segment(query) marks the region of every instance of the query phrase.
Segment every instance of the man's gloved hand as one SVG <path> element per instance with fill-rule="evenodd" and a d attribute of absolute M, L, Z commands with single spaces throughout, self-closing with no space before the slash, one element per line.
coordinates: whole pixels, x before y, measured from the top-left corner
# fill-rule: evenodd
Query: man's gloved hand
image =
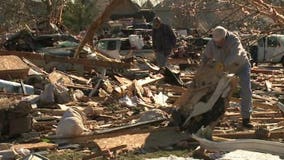
<path fill-rule="evenodd" d="M 216 63 L 215 68 L 216 71 L 219 72 L 224 72 L 224 65 L 221 63 Z"/>

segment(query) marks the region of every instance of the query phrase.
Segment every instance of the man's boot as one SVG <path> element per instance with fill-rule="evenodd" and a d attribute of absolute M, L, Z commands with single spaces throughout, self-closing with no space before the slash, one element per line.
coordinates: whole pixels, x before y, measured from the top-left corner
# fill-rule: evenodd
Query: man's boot
<path fill-rule="evenodd" d="M 243 118 L 242 123 L 243 127 L 250 129 L 254 127 L 253 126 L 250 122 L 250 118 Z"/>

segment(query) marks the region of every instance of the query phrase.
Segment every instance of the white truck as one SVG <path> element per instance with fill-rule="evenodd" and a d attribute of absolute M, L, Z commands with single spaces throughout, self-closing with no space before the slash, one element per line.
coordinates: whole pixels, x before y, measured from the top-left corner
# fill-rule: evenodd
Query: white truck
<path fill-rule="evenodd" d="M 153 60 L 155 56 L 154 57 L 154 52 L 152 48 L 147 49 L 138 47 L 138 48 L 133 46 L 129 38 L 104 38 L 106 39 L 102 39 L 97 42 L 96 47 L 98 50 L 108 57 L 121 60 L 122 59 L 129 58 L 134 56 L 146 58 L 150 60 Z"/>
<path fill-rule="evenodd" d="M 284 67 L 284 35 L 277 34 L 273 34 L 271 35 L 265 36 L 259 39 L 256 44 L 254 44 L 251 48 L 250 46 L 250 51 L 253 62 L 257 64 L 260 63 L 264 62 L 275 63 L 281 63 Z"/>

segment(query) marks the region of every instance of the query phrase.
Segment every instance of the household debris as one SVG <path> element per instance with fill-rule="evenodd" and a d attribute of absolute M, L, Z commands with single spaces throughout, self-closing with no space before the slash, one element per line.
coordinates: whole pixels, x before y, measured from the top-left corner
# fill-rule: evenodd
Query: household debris
<path fill-rule="evenodd" d="M 68 108 L 66 112 L 63 115 L 57 126 L 56 131 L 56 135 L 62 137 L 74 137 L 82 135 L 85 131 L 88 131 L 88 129 L 86 129 L 83 122 L 84 118 L 82 116 L 83 113 L 78 113 L 80 112 L 73 110 L 75 109 Z"/>
<path fill-rule="evenodd" d="M 252 75 L 254 106 L 254 111 L 251 119 L 256 127 L 250 130 L 244 129 L 239 124 L 241 117 L 239 113 L 239 98 L 235 96 L 233 89 L 235 84 L 235 79 L 230 75 L 208 72 L 214 68 L 206 65 L 207 69 L 197 69 L 190 66 L 189 70 L 180 70 L 179 78 L 190 88 L 182 87 L 178 83 L 170 84 L 166 79 L 168 75 L 160 74 L 150 68 L 140 67 L 146 64 L 139 57 L 139 61 L 133 61 L 133 66 L 123 72 L 108 66 L 104 74 L 99 73 L 100 69 L 91 70 L 87 69 L 83 75 L 81 71 L 72 71 L 46 70 L 26 59 L 22 59 L 25 64 L 41 75 L 28 75 L 20 80 L 14 79 L 5 80 L 9 85 L 17 80 L 17 90 L 1 92 L 1 114 L 10 115 L 19 107 L 25 108 L 17 113 L 17 119 L 6 118 L 2 119 L 4 126 L 1 126 L 1 139 L 5 140 L 9 137 L 14 137 L 20 135 L 19 140 L 16 144 L 21 144 L 21 136 L 25 137 L 25 143 L 30 142 L 36 144 L 40 139 L 48 137 L 49 141 L 60 144 L 77 144 L 75 148 L 80 150 L 92 143 L 88 149 L 93 151 L 95 146 L 99 146 L 99 150 L 89 156 L 107 156 L 108 150 L 114 153 L 121 153 L 125 151 L 135 151 L 141 148 L 151 151 L 179 146 L 189 147 L 198 146 L 197 142 L 192 139 L 190 134 L 181 132 L 178 128 L 172 128 L 168 126 L 173 108 L 178 107 L 178 126 L 194 134 L 203 127 L 209 127 L 208 134 L 203 134 L 204 137 L 211 138 L 215 136 L 234 139 L 243 138 L 247 139 L 256 138 L 272 141 L 279 141 L 283 136 L 283 113 L 282 109 L 283 97 L 283 88 L 281 84 L 283 76 L 283 69 L 259 66 L 252 69 Z M 20 82 L 22 81 L 32 85 L 24 92 L 22 86 L 28 86 Z M 64 147 L 54 146 L 54 148 L 65 151 Z M 210 130 L 210 126 L 217 124 L 214 130 Z M 136 144 L 131 145 L 133 139 L 138 140 Z M 29 149 L 30 151 L 37 150 L 39 146 Z M 14 124 L 22 127 L 7 127 Z M 46 151 L 45 146 L 39 150 Z M 89 94 L 96 88 L 91 97 Z M 154 66 L 150 61 L 146 63 Z M 141 72 L 143 76 L 137 77 Z M 87 116 L 82 118 L 83 113 Z M 159 139 L 158 143 L 152 144 Z M 217 105 L 219 109 L 214 109 Z M 29 89 L 33 88 L 32 93 Z"/>

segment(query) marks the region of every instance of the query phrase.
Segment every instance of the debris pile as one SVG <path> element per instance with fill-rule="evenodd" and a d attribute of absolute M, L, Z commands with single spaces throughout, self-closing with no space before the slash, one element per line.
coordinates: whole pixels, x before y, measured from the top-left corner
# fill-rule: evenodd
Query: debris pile
<path fill-rule="evenodd" d="M 235 78 L 222 73 L 215 73 L 212 64 L 198 69 L 191 67 L 176 74 L 173 68 L 169 68 L 163 74 L 157 73 L 156 66 L 141 58 L 133 59 L 132 66 L 120 71 L 104 64 L 91 70 L 79 71 L 60 71 L 55 69 L 50 71 L 45 70 L 36 65 L 37 58 L 26 56 L 28 53 L 22 55 L 22 59 L 16 56 L 6 56 L 18 53 L 13 51 L 2 51 L 3 55 L 1 58 L 11 59 L 15 63 L 20 64 L 9 67 L 5 66 L 8 72 L 2 72 L 12 76 L 4 76 L 1 93 L 1 139 L 7 141 L 11 138 L 18 137 L 13 143 L 12 147 L 22 144 L 22 148 L 30 151 L 52 149 L 49 153 L 53 153 L 62 150 L 75 148 L 81 150 L 88 148 L 89 152 L 87 157 L 110 156 L 115 156 L 108 153 L 122 153 L 126 151 L 132 151 L 142 148 L 148 151 L 156 150 L 178 145 L 182 142 L 186 142 L 187 146 L 196 146 L 196 142 L 192 138 L 191 133 L 199 134 L 205 126 L 217 125 L 210 135 L 227 138 L 256 138 L 268 140 L 279 141 L 283 134 L 283 112 L 281 79 L 283 74 L 283 69 L 260 67 L 252 69 L 252 74 L 254 94 L 254 111 L 252 115 L 252 120 L 256 127 L 251 130 L 243 129 L 240 124 L 241 118 L 238 105 L 239 99 L 234 92 L 239 92 L 235 87 Z M 171 127 L 172 121 L 180 127 Z M 55 61 L 65 58 L 53 57 Z M 48 143 L 43 143 L 41 139 L 46 139 Z M 123 62 L 114 62 L 125 66 Z M 187 131 L 182 133 L 179 128 Z"/>

